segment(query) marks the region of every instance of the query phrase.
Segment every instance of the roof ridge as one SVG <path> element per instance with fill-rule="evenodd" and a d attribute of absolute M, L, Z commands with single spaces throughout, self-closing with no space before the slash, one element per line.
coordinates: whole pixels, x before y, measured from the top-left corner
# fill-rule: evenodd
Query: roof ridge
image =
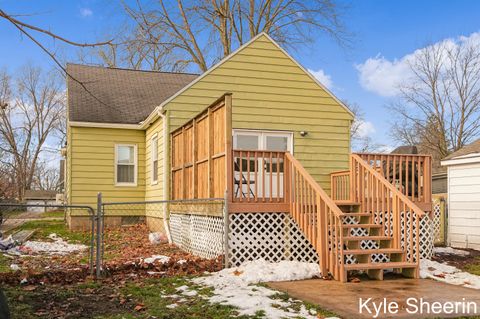
<path fill-rule="evenodd" d="M 202 73 L 184 72 L 177 72 L 161 71 L 153 70 L 133 69 L 129 68 L 113 67 L 107 67 L 98 65 L 90 64 L 83 64 L 77 63 L 67 62 L 67 67 L 70 65 L 77 66 L 94 68 L 110 70 L 115 70 L 128 71 L 135 72 L 156 73 L 172 74 L 176 74 L 193 75 L 198 76 Z"/>

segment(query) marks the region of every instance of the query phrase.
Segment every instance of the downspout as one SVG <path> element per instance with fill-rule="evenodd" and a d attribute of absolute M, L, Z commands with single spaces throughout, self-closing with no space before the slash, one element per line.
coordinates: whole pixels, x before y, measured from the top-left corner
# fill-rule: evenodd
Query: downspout
<path fill-rule="evenodd" d="M 169 135 L 169 111 L 167 110 L 164 115 L 161 110 L 158 110 L 158 115 L 162 118 L 163 130 L 163 183 L 163 200 L 169 200 L 169 147 L 170 142 Z M 163 204 L 163 219 L 164 227 L 168 240 L 170 244 L 172 243 L 171 232 L 170 234 L 169 224 L 167 220 L 168 216 L 168 203 Z"/>

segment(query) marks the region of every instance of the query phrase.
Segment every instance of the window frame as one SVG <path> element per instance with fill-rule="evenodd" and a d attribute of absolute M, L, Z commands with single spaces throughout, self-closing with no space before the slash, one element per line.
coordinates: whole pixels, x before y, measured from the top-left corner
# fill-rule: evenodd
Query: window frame
<path fill-rule="evenodd" d="M 120 187 L 136 187 L 137 185 L 138 179 L 137 174 L 138 176 L 138 145 L 136 144 L 126 144 L 118 143 L 120 144 L 115 144 L 114 165 L 114 185 Z M 118 161 L 118 149 L 121 147 L 133 147 L 134 151 L 134 182 L 130 183 L 122 182 L 118 182 Z"/>
<path fill-rule="evenodd" d="M 159 159 L 158 152 L 158 132 L 151 137 L 150 142 L 150 159 L 151 171 L 150 175 L 151 181 L 151 185 L 157 185 L 158 183 L 158 177 L 159 173 L 158 169 L 158 157 Z M 153 148 L 154 142 L 153 144 L 154 139 L 156 143 L 156 151 L 157 171 L 157 175 L 155 180 L 154 178 L 154 155 L 155 153 Z"/>
<path fill-rule="evenodd" d="M 259 140 L 259 150 L 266 150 L 266 136 L 272 136 L 287 137 L 289 140 L 287 151 L 294 155 L 294 140 L 295 136 L 293 131 L 266 130 L 254 129 L 233 129 L 233 148 L 236 149 L 237 147 L 237 136 L 238 134 L 242 135 L 246 135 L 257 136 Z"/>

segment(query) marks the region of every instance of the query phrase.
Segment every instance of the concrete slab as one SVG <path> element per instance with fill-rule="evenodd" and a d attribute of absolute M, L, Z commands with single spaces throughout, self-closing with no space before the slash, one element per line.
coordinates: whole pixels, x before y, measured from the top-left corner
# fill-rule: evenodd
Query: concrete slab
<path fill-rule="evenodd" d="M 287 293 L 292 297 L 313 303 L 333 312 L 345 319 L 356 318 L 435 318 L 480 317 L 480 291 L 473 289 L 456 286 L 426 279 L 418 279 L 392 278 L 382 281 L 364 280 L 358 283 L 341 283 L 337 281 L 329 281 L 317 279 L 298 281 L 268 283 L 270 287 Z M 399 307 L 395 312 L 395 305 Z"/>

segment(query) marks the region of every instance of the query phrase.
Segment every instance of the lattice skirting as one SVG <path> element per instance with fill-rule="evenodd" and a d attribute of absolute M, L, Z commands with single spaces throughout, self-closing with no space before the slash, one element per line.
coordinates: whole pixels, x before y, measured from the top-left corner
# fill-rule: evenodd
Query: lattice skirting
<path fill-rule="evenodd" d="M 206 216 L 185 214 L 176 214 L 172 213 L 170 216 L 170 230 L 173 243 L 188 252 L 203 258 L 215 258 L 224 254 L 224 221 L 223 217 Z"/>
<path fill-rule="evenodd" d="M 245 262 L 262 258 L 272 262 L 277 262 L 283 260 L 292 260 L 317 263 L 319 259 L 317 252 L 308 241 L 299 227 L 287 213 L 238 213 L 229 215 L 228 248 L 228 260 L 229 266 L 237 266 Z M 186 251 L 204 258 L 213 258 L 224 254 L 224 222 L 223 217 L 219 217 L 170 213 L 170 229 L 173 242 Z M 433 224 L 430 217 L 426 216 L 420 220 L 420 258 L 430 258 L 433 252 L 434 230 Z M 379 248 L 375 241 L 363 240 L 361 244 L 361 249 L 370 249 Z M 372 255 L 372 262 L 389 262 L 388 256 L 381 254 Z M 365 229 L 359 228 L 352 228 L 351 235 L 356 236 L 367 235 Z M 357 263 L 355 257 L 351 255 L 345 255 L 345 263 Z M 344 223 L 355 224 L 359 222 L 353 217 L 349 217 L 344 220 Z M 401 245 L 408 247 L 412 244 L 409 240 L 405 242 L 402 229 Z M 417 217 L 407 212 L 407 219 Z M 405 214 L 401 213 L 402 227 Z M 412 241 L 415 248 L 417 237 Z M 385 229 L 387 234 L 392 230 Z"/>
<path fill-rule="evenodd" d="M 412 244 L 413 246 L 414 259 L 416 259 L 416 245 L 418 239 L 419 241 L 420 252 L 419 253 L 420 259 L 427 259 L 432 258 L 434 241 L 434 232 L 433 223 L 429 216 L 427 215 L 421 218 L 419 224 L 420 226 L 419 239 L 415 236 L 412 241 L 409 240 L 405 241 L 404 223 L 406 215 L 407 221 L 407 235 L 410 231 L 410 220 L 413 220 L 413 233 L 416 234 L 416 214 L 411 214 L 411 212 L 401 212 L 401 248 L 407 248 L 407 257 L 410 257 L 410 248 Z M 363 240 L 360 245 L 362 249 L 379 249 L 378 245 L 376 241 L 368 240 Z M 390 261 L 387 255 L 383 254 L 373 254 L 371 258 L 371 262 L 388 262 Z M 368 231 L 363 228 L 351 228 L 351 236 L 363 236 L 368 235 Z M 385 233 L 388 235 L 393 232 L 393 215 L 390 215 L 390 223 L 385 225 Z M 354 217 L 346 217 L 343 222 L 346 224 L 358 224 L 358 220 Z M 357 263 L 355 256 L 351 255 L 345 255 L 345 263 Z M 374 221 L 377 222 L 380 214 L 385 214 L 376 212 L 374 215 Z"/>
<path fill-rule="evenodd" d="M 229 223 L 228 244 L 229 248 L 228 257 L 229 265 L 233 266 L 237 266 L 247 261 L 263 258 L 274 263 L 283 260 L 293 260 L 297 261 L 317 263 L 319 259 L 318 255 L 313 247 L 308 241 L 298 226 L 287 213 L 238 213 L 229 215 Z"/>
<path fill-rule="evenodd" d="M 433 219 L 432 223 L 434 235 L 434 242 L 437 243 L 443 243 L 443 235 L 444 229 L 443 231 L 441 204 L 440 199 L 437 198 L 433 200 Z"/>

